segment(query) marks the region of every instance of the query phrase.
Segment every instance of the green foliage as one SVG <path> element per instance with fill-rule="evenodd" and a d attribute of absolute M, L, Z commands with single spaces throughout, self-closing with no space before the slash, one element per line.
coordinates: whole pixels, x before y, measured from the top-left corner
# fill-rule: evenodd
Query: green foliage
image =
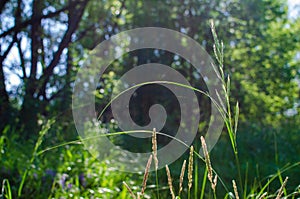
<path fill-rule="evenodd" d="M 42 148 L 49 148 L 41 143 L 49 125 L 49 121 L 40 133 L 39 139 L 32 145 L 28 144 L 21 147 L 16 135 L 17 135 L 12 129 L 7 131 L 11 133 L 10 136 L 5 135 L 8 139 L 1 143 L 2 152 L 1 153 L 1 170 L 0 179 L 3 183 L 2 196 L 5 198 L 11 198 L 17 196 L 20 198 L 27 198 L 31 196 L 35 198 L 56 198 L 65 197 L 70 198 L 75 197 L 79 197 L 89 198 L 93 197 L 110 198 L 117 198 L 124 199 L 129 197 L 121 182 L 129 177 L 133 180 L 139 180 L 140 177 L 131 175 L 126 173 L 121 173 L 110 165 L 110 157 L 107 157 L 104 161 L 100 161 L 96 158 L 92 157 L 89 152 L 85 150 L 82 144 L 78 145 L 81 140 L 69 144 L 67 143 L 60 147 L 49 150 L 43 152 Z M 111 157 L 115 156 L 111 152 Z"/>
<path fill-rule="evenodd" d="M 80 198 L 131 198 L 121 181 L 127 181 L 134 191 L 138 191 L 142 180 L 139 175 L 121 173 L 109 165 L 113 158 L 109 156 L 101 163 L 86 151 L 78 139 L 72 119 L 71 108 L 72 88 L 76 73 L 86 59 L 88 52 L 102 41 L 121 31 L 138 27 L 155 26 L 173 29 L 189 35 L 206 48 L 210 55 L 216 54 L 218 63 L 222 68 L 224 91 L 228 96 L 226 103 L 228 110 L 218 107 L 223 111 L 227 134 L 222 135 L 218 144 L 211 153 L 214 168 L 225 184 L 218 183 L 218 196 L 234 198 L 230 180 L 237 179 L 241 198 L 252 198 L 267 192 L 275 193 L 283 182 L 285 175 L 291 176 L 283 195 L 293 197 L 300 194 L 299 185 L 299 125 L 299 70 L 300 25 L 299 18 L 292 21 L 287 16 L 287 2 L 283 0 L 200 0 L 180 1 L 176 0 L 160 1 L 76 0 L 64 1 L 32 0 L 3 0 L 0 4 L 1 21 L 0 26 L 0 106 L 0 180 L 2 184 L 1 197 L 6 198 L 13 198 L 17 196 L 21 198 Z M 115 133 L 119 130 L 109 111 L 110 97 L 116 81 L 128 70 L 138 65 L 150 62 L 162 63 L 170 66 L 182 73 L 194 88 L 206 89 L 204 81 L 187 61 L 168 52 L 160 51 L 154 53 L 154 48 L 141 51 L 134 51 L 114 61 L 99 81 L 99 86 L 95 92 L 98 114 L 105 108 L 109 109 L 103 113 L 102 126 Z M 195 163 L 195 186 L 191 197 L 209 198 L 213 196 L 209 183 L 206 179 L 205 164 L 200 160 Z M 155 199 L 158 191 L 161 198 L 169 197 L 165 171 L 158 171 L 156 178 L 150 176 L 146 193 Z M 200 106 L 203 111 L 199 134 L 207 128 L 209 97 L 199 96 Z M 189 154 L 185 154 L 182 158 L 170 166 L 176 191 L 182 162 Z M 209 29 L 209 22 L 212 18 L 215 22 L 219 38 L 223 39 L 225 50 L 219 41 L 213 52 L 213 36 Z M 9 85 L 11 73 L 20 76 L 20 85 Z M 178 114 L 172 106 L 173 113 L 168 118 L 172 121 L 171 128 L 177 125 Z M 123 135 L 111 139 L 122 144 L 129 143 Z M 132 113 L 143 122 L 145 113 Z M 54 117 L 57 122 L 53 124 L 42 122 Z M 152 97 L 146 91 L 141 91 L 148 98 Z M 150 142 L 142 150 L 148 150 Z M 188 191 L 184 188 L 182 198 Z M 136 107 L 143 108 L 142 102 Z M 239 117 L 239 129 L 237 122 Z"/>

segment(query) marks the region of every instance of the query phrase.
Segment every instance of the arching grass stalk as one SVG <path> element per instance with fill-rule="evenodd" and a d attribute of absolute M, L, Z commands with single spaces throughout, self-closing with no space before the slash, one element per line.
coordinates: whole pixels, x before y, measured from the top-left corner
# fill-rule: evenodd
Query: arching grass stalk
<path fill-rule="evenodd" d="M 36 156 L 42 155 L 46 152 L 59 148 L 64 146 L 73 144 L 77 145 L 79 144 L 83 144 L 83 141 L 97 138 L 107 136 L 105 137 L 120 135 L 139 133 L 148 133 L 152 135 L 153 131 L 147 130 L 132 130 L 130 131 L 123 131 L 112 133 L 96 135 L 97 136 L 92 136 L 67 142 L 62 143 L 55 146 L 49 147 L 45 149 L 41 150 L 36 153 Z M 279 177 L 279 173 L 281 175 L 289 170 L 300 166 L 300 162 L 297 162 L 291 165 L 287 165 L 283 167 L 273 174 L 268 176 L 267 178 L 263 179 L 263 181 L 267 179 L 268 179 L 267 183 L 262 187 L 253 187 L 251 191 L 252 193 L 259 192 L 255 195 L 259 196 L 263 195 L 265 191 L 273 181 Z M 172 136 L 161 132 L 155 132 L 159 135 L 161 135 L 170 138 L 188 148 L 190 147 L 184 142 L 175 137 Z M 206 182 L 207 174 L 207 169 L 205 169 L 205 172 L 203 178 L 200 199 L 204 198 Z M 223 187 L 227 193 L 229 193 L 229 189 L 228 188 L 222 179 L 220 175 L 213 169 L 213 173 L 218 176 L 218 180 Z M 194 150 L 194 155 L 205 163 L 205 159 L 198 153 Z"/>
<path fill-rule="evenodd" d="M 214 47 L 213 45 L 214 53 L 215 57 L 218 63 L 218 67 L 217 68 L 212 64 L 213 67 L 218 77 L 222 83 L 223 93 L 225 97 L 226 105 L 222 104 L 222 99 L 218 96 L 221 94 L 217 93 L 221 106 L 220 105 L 221 110 L 220 110 L 225 117 L 223 117 L 231 143 L 232 148 L 234 152 L 235 159 L 238 173 L 238 176 L 239 186 L 243 196 L 243 187 L 241 171 L 240 167 L 240 163 L 238 155 L 237 143 L 236 136 L 238 123 L 239 113 L 239 105 L 237 101 L 234 111 L 231 107 L 230 100 L 230 79 L 229 75 L 225 77 L 223 68 L 224 66 L 224 46 L 222 41 L 220 42 L 217 36 L 214 24 L 212 20 L 211 21 L 211 29 L 214 40 Z M 234 113 L 234 115 L 232 114 L 232 110 Z"/>
<path fill-rule="evenodd" d="M 147 130 L 132 130 L 128 131 L 122 131 L 118 132 L 101 134 L 93 136 L 82 138 L 75 140 L 67 142 L 62 143 L 51 147 L 47 147 L 47 148 L 37 152 L 37 156 L 41 155 L 46 152 L 49 151 L 68 145 L 74 144 L 78 145 L 79 144 L 83 144 L 83 141 L 91 140 L 96 139 L 102 137 L 107 137 L 121 135 L 126 135 L 138 133 L 146 133 L 153 134 L 153 131 Z M 171 135 L 166 134 L 161 132 L 156 132 L 157 135 L 161 135 L 170 138 L 186 147 L 188 149 L 191 147 L 188 145 L 183 141 Z M 229 192 L 229 189 L 221 178 L 222 177 L 218 177 L 218 179 L 222 185 L 226 192 Z M 205 163 L 205 161 L 204 159 L 198 152 L 194 151 L 193 152 L 194 155 Z M 214 174 L 220 176 L 215 170 L 213 170 Z"/>
<path fill-rule="evenodd" d="M 297 162 L 291 165 L 289 165 L 289 164 L 280 169 L 275 173 L 273 175 L 269 175 L 267 180 L 268 180 L 266 184 L 261 188 L 258 190 L 260 190 L 258 194 L 258 195 L 262 195 L 264 192 L 274 180 L 285 172 L 295 167 L 296 167 L 300 166 L 300 162 Z M 269 178 L 270 176 L 272 178 Z M 262 179 L 265 180 L 267 179 Z M 254 192 L 256 191 L 255 189 Z"/>
<path fill-rule="evenodd" d="M 39 136 L 36 143 L 35 144 L 31 158 L 22 177 L 22 179 L 18 189 L 18 197 L 20 197 L 21 196 L 23 187 L 29 171 L 30 169 L 30 165 L 32 165 L 35 159 L 39 154 L 38 153 L 38 149 L 42 143 L 43 139 L 43 138 L 50 128 L 51 126 L 55 121 L 54 119 L 51 119 L 47 121 L 45 125 L 44 125 L 39 133 Z"/>

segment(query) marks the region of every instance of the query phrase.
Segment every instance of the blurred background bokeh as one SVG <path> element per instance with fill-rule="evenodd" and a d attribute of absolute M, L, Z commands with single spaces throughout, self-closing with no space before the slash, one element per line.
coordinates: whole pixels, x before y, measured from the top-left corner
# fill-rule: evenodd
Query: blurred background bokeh
<path fill-rule="evenodd" d="M 77 70 L 86 62 L 88 53 L 101 42 L 122 31 L 140 27 L 157 27 L 168 28 L 186 34 L 201 44 L 213 58 L 213 39 L 209 22 L 213 20 L 220 40 L 224 41 L 224 72 L 231 77 L 231 97 L 233 106 L 239 100 L 240 112 L 238 134 L 238 146 L 243 179 L 250 195 L 250 187 L 260 188 L 272 174 L 300 162 L 300 14 L 300 2 L 279 0 L 129 0 L 1 0 L 0 5 L 0 148 L 0 181 L 8 179 L 14 195 L 23 198 L 130 198 L 122 183 L 125 179 L 136 190 L 142 181 L 142 174 L 121 173 L 109 165 L 114 156 L 114 151 L 108 153 L 103 161 L 97 160 L 86 151 L 78 138 L 72 115 L 72 91 Z M 101 111 L 110 100 L 115 82 L 127 71 L 136 66 L 152 62 L 165 64 L 177 70 L 195 87 L 206 90 L 205 82 L 192 65 L 181 57 L 170 52 L 154 49 L 146 49 L 131 52 L 114 61 L 101 78 L 95 95 L 97 110 Z M 135 122 L 143 126 L 149 122 L 148 110 L 151 104 L 158 102 L 166 107 L 168 118 L 164 131 L 169 134 L 177 130 L 181 111 L 173 94 L 165 89 L 157 86 L 148 85 L 140 88 L 132 98 L 131 107 L 131 114 Z M 230 147 L 230 142 L 225 130 L 211 154 L 213 165 L 226 185 L 231 187 L 231 179 L 237 179 L 233 153 Z M 201 120 L 198 131 L 198 138 L 207 128 L 210 115 L 210 100 L 204 96 L 198 95 L 201 114 Z M 151 151 L 151 139 L 140 145 L 139 139 L 126 136 L 120 136 L 112 139 L 121 146 L 128 149 L 133 146 L 139 146 L 141 151 Z M 299 189 L 300 164 L 281 174 L 290 176 L 287 191 L 292 192 Z M 101 119 L 101 128 L 105 128 L 110 132 L 115 132 L 120 130 L 108 107 Z M 62 146 L 37 154 L 33 152 L 39 137 L 44 131 L 42 127 L 49 120 L 56 120 L 44 136 L 38 151 L 62 144 Z M 165 171 L 159 171 L 162 198 L 169 198 Z M 187 157 L 188 152 L 182 158 L 170 165 L 174 179 L 178 179 L 182 162 Z M 198 185 L 200 189 L 205 164 L 198 159 L 195 166 L 198 170 Z M 271 183 L 267 189 L 271 192 L 277 190 L 281 182 L 277 180 Z M 159 148 L 170 141 L 162 137 L 159 140 Z M 154 198 L 156 189 L 149 187 L 148 195 Z M 26 177 L 21 193 L 17 193 L 25 173 Z M 226 190 L 218 184 L 219 195 L 225 195 Z M 195 148 L 200 149 L 199 138 L 194 142 Z M 150 176 L 149 185 L 155 184 L 155 178 Z"/>

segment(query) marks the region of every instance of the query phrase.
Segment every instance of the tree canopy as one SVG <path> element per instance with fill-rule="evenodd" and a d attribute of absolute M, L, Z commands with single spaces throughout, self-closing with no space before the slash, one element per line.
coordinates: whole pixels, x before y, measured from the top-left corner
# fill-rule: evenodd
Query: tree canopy
<path fill-rule="evenodd" d="M 38 119 L 48 117 L 59 114 L 70 109 L 71 104 L 72 86 L 76 72 L 83 62 L 88 51 L 104 40 L 119 32 L 134 28 L 151 26 L 169 28 L 186 34 L 198 41 L 212 55 L 212 37 L 209 26 L 209 20 L 214 20 L 220 38 L 224 41 L 225 49 L 225 68 L 226 74 L 230 74 L 232 81 L 232 95 L 240 101 L 242 122 L 260 125 L 273 125 L 288 117 L 299 108 L 299 55 L 299 24 L 299 19 L 289 19 L 287 2 L 282 0 L 234 0 L 230 1 L 220 0 L 209 1 L 203 0 L 195 0 L 179 1 L 175 0 L 161 1 L 138 1 L 126 0 L 120 1 L 68 0 L 60 1 L 34 0 L 30 1 L 16 0 L 3 0 L 0 6 L 1 17 L 0 32 L 1 45 L 0 74 L 0 97 L 1 105 L 0 116 L 2 121 L 1 128 L 12 122 L 17 122 L 20 129 L 24 129 L 24 135 L 29 136 L 38 126 Z M 109 86 L 111 82 L 119 77 L 130 67 L 142 64 L 152 60 L 159 62 L 160 58 L 155 54 L 154 49 L 134 52 L 113 63 L 111 69 L 113 76 L 107 76 L 103 88 Z M 192 67 L 188 63 L 172 54 L 160 51 L 159 54 L 164 55 L 163 62 L 175 68 L 183 74 L 190 80 L 192 85 L 204 86 L 201 77 L 194 78 Z M 104 107 L 107 97 L 101 96 L 100 107 Z M 13 82 L 12 76 L 17 77 L 19 82 Z"/>

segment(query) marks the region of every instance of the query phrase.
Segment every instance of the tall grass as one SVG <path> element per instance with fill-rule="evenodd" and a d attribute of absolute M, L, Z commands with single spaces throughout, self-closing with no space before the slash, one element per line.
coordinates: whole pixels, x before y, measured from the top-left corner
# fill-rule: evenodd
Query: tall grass
<path fill-rule="evenodd" d="M 286 180 L 280 184 L 282 184 L 281 188 L 278 189 L 277 193 L 271 194 L 266 193 L 270 184 L 276 179 L 283 175 L 283 173 L 291 169 L 300 165 L 299 162 L 279 170 L 278 173 L 273 174 L 266 184 L 261 188 L 257 187 L 253 187 L 249 194 L 242 198 L 268 198 L 277 197 L 278 194 L 288 196 L 292 198 L 299 194 L 300 192 L 296 192 L 289 194 L 284 192 L 284 187 L 287 183 Z M 217 196 L 217 189 L 216 185 L 218 180 L 222 183 L 222 178 L 216 175 L 212 167 L 210 162 L 209 155 L 206 154 L 204 159 L 201 159 L 201 156 L 195 151 L 191 154 L 194 154 L 196 158 L 198 158 L 206 163 L 206 167 L 205 172 L 203 175 L 202 185 L 200 189 L 200 198 L 207 198 L 208 196 L 205 188 L 207 184 L 206 179 L 209 179 L 210 185 L 212 190 L 214 190 L 213 197 L 216 198 L 222 198 L 222 196 Z M 2 195 L 6 198 L 12 198 L 11 189 L 8 180 L 4 180 L 2 188 Z M 185 195 L 188 192 L 179 191 L 182 190 L 188 190 L 188 185 L 181 184 L 179 190 L 175 190 L 172 185 L 172 189 L 174 194 L 179 193 L 174 197 L 179 198 L 186 198 Z M 58 145 L 55 147 L 51 147 L 37 152 L 41 142 L 36 144 L 34 155 L 32 156 L 36 158 L 38 154 L 40 155 L 50 150 L 63 146 L 63 144 Z M 236 189 L 238 191 L 234 191 L 234 186 L 231 193 L 228 189 L 228 193 L 223 198 L 236 198 L 236 192 L 239 192 L 239 188 L 237 186 Z M 129 134 L 139 132 L 137 131 L 129 131 L 125 132 L 118 132 L 106 135 L 98 135 L 99 136 L 112 136 L 125 134 Z M 136 189 L 130 189 L 130 186 L 124 183 L 124 187 L 127 191 L 128 188 L 128 192 L 132 197 L 132 195 Z M 143 194 L 147 193 L 147 180 L 144 180 L 140 190 L 144 189 Z M 185 177 L 187 181 L 196 179 L 188 179 L 188 175 L 181 175 L 179 182 L 183 182 Z M 152 174 L 147 169 L 150 163 L 148 163 L 146 167 L 145 173 L 147 177 Z M 81 140 L 77 140 L 72 142 L 64 143 L 64 145 L 72 144 L 73 143 L 78 144 Z M 173 136 L 159 132 L 155 132 L 158 134 L 164 136 L 172 137 Z M 138 197 L 142 198 L 141 192 L 137 192 L 135 197 L 138 198 Z M 153 131 L 142 131 L 145 133 L 153 134 Z M 185 144 L 185 143 L 175 138 L 173 139 L 180 143 Z M 161 188 L 165 186 L 161 184 L 157 185 L 155 186 Z M 202 145 L 205 146 L 205 141 L 202 137 Z M 97 137 L 86 138 L 84 139 L 95 139 Z M 191 187 L 191 189 L 197 189 L 200 187 Z M 174 178 L 170 178 L 173 179 L 169 182 L 174 182 Z M 212 175 L 215 175 L 215 177 L 207 177 Z M 172 171 L 169 168 L 170 176 Z M 26 177 L 23 177 L 25 183 Z M 160 196 L 164 198 L 164 194 Z M 196 198 L 194 197 L 190 196 L 190 198 Z M 172 196 L 171 193 L 170 191 L 170 196 Z M 22 191 L 20 196 L 22 196 Z M 43 135 L 43 133 L 40 134 Z M 153 156 L 150 157 L 153 158 Z M 146 179 L 146 177 L 143 178 Z"/>
<path fill-rule="evenodd" d="M 231 106 L 230 93 L 230 77 L 229 75 L 225 76 L 224 73 L 224 46 L 223 42 L 218 39 L 217 35 L 213 21 L 211 21 L 211 28 L 214 41 L 213 50 L 214 48 L 214 54 L 218 64 L 218 69 L 213 66 L 216 73 L 217 74 L 221 74 L 217 76 L 221 80 L 222 84 L 223 91 L 225 96 L 226 104 L 228 106 L 224 106 L 220 97 L 219 98 L 219 100 L 220 106 L 217 106 L 219 111 L 220 112 L 222 116 L 227 129 L 228 134 L 230 139 L 232 148 L 234 153 L 238 175 L 239 185 L 242 191 L 241 191 L 243 194 L 243 183 L 242 178 L 239 158 L 238 154 L 237 141 L 237 133 L 239 114 L 239 105 L 237 101 L 234 110 Z M 218 97 L 220 95 L 217 93 Z"/>
<path fill-rule="evenodd" d="M 22 191 L 24 187 L 25 182 L 28 174 L 34 161 L 38 155 L 38 150 L 42 143 L 45 135 L 47 133 L 51 126 L 55 121 L 54 119 L 49 119 L 42 128 L 39 133 L 39 136 L 37 140 L 33 149 L 31 157 L 29 161 L 25 166 L 25 170 L 21 178 L 21 181 L 18 188 L 17 196 L 20 197 L 22 196 Z M 2 185 L 2 191 L 1 196 L 6 198 L 9 199 L 13 198 L 12 196 L 12 192 L 10 184 L 8 179 L 4 179 Z M 0 145 L 2 147 L 4 147 L 4 140 L 2 135 L 0 141 L 1 142 Z"/>
<path fill-rule="evenodd" d="M 34 161 L 37 156 L 37 154 L 38 150 L 41 145 L 43 141 L 43 139 L 46 134 L 50 128 L 51 126 L 55 121 L 54 119 L 51 119 L 47 121 L 45 125 L 44 125 L 39 133 L 39 136 L 35 144 L 32 154 L 31 158 L 26 168 L 24 173 L 23 174 L 20 185 L 18 189 L 18 197 L 21 197 L 23 188 L 27 175 L 30 170 L 31 166 L 32 165 Z"/>
<path fill-rule="evenodd" d="M 254 188 L 251 190 L 252 194 L 247 196 L 247 175 L 246 177 L 244 187 L 243 183 L 237 145 L 237 133 L 239 114 L 239 106 L 238 101 L 233 109 L 231 105 L 230 92 L 230 77 L 224 75 L 224 47 L 223 42 L 218 39 L 213 22 L 211 20 L 211 29 L 215 44 L 213 45 L 214 54 L 218 64 L 218 68 L 213 66 L 216 73 L 222 84 L 223 92 L 225 96 L 226 107 L 223 103 L 220 96 L 220 93 L 216 93 L 219 101 L 211 98 L 212 101 L 219 111 L 224 121 L 234 155 L 238 176 L 239 187 L 236 183 L 234 179 L 232 179 L 232 186 L 233 192 L 228 192 L 223 198 L 232 198 L 239 199 L 241 194 L 244 198 L 248 198 L 252 196 L 256 198 L 267 198 L 274 197 L 274 194 L 269 194 L 265 190 L 274 179 L 279 178 L 281 185 L 277 193 L 276 198 L 277 199 L 281 198 L 282 194 L 287 195 L 285 188 L 288 178 L 287 176 L 283 182 L 281 176 L 283 171 L 278 170 L 278 173 L 273 176 L 263 187 L 259 192 L 253 193 Z M 202 186 L 200 194 L 201 199 L 205 197 L 206 178 L 209 180 L 213 194 L 214 199 L 218 198 L 216 189 L 218 178 L 222 183 L 225 186 L 221 179 L 213 169 L 211 165 L 209 154 L 207 150 L 205 139 L 201 136 L 201 142 L 204 155 L 204 160 L 203 160 L 199 154 L 193 150 L 193 146 L 190 147 L 190 153 L 188 169 L 188 177 L 187 198 L 191 199 L 191 191 L 193 179 L 193 155 L 194 153 L 202 160 L 205 161 L 206 167 L 202 182 Z M 166 166 L 168 182 L 171 198 L 175 198 L 175 195 L 173 189 L 171 173 L 167 164 Z M 203 92 L 195 88 L 173 82 L 160 82 L 162 83 L 175 84 L 175 85 L 188 88 L 206 95 L 210 97 L 209 94 Z M 181 190 L 176 197 L 177 198 L 181 198 Z M 180 181 L 181 183 L 184 177 L 180 175 Z M 298 162 L 291 167 L 299 166 Z M 195 194 L 194 198 L 198 198 L 197 194 Z M 180 184 L 179 189 L 183 190 Z M 198 186 L 194 188 L 198 191 Z M 183 164 L 185 166 L 185 160 Z"/>

